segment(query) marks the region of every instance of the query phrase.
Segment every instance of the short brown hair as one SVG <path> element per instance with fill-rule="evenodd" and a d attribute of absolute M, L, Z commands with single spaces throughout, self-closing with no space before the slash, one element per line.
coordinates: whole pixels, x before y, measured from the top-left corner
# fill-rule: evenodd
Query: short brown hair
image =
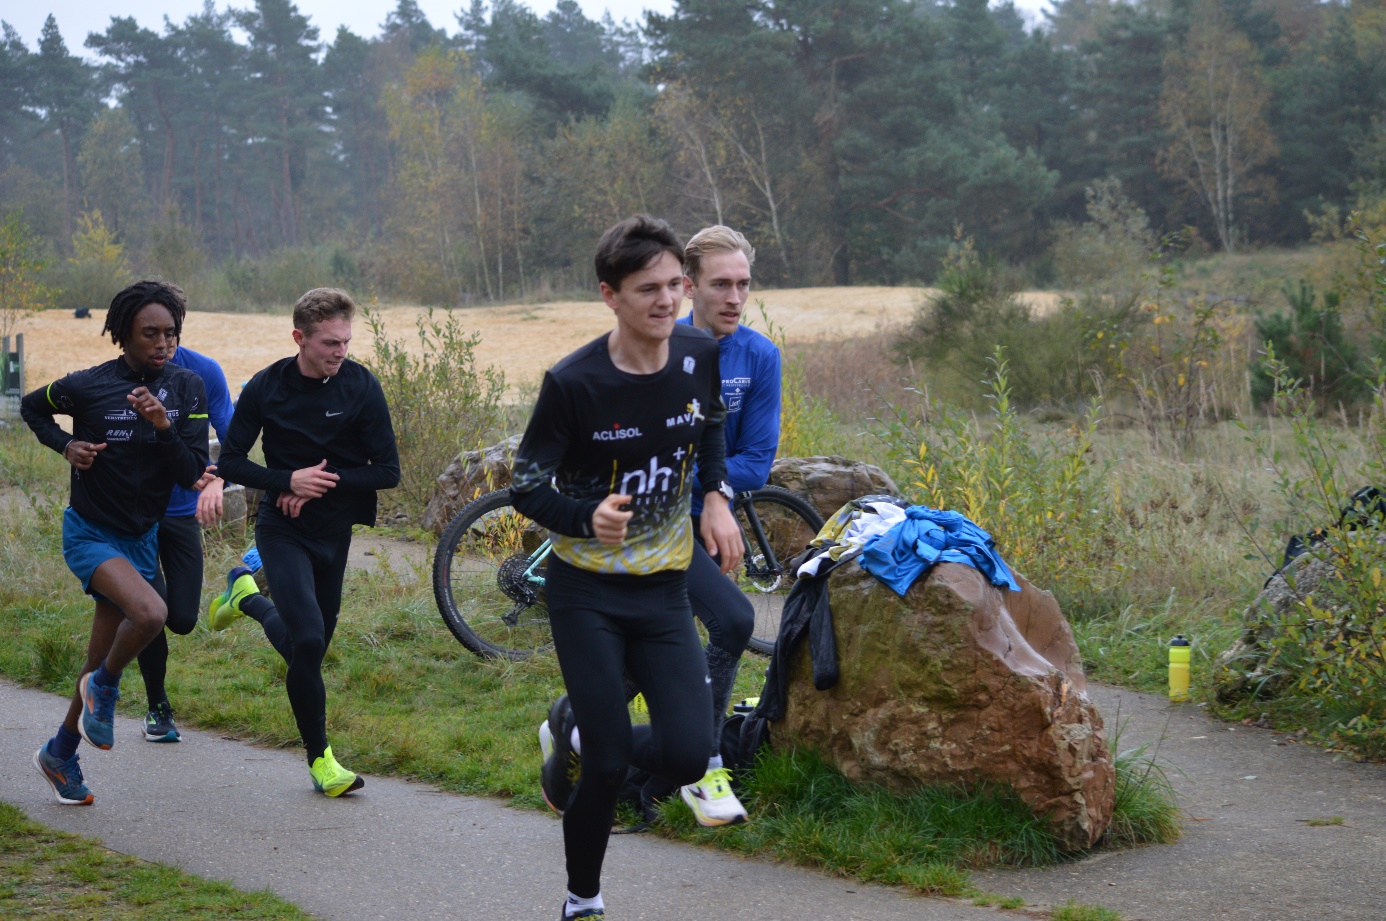
<path fill-rule="evenodd" d="M 743 234 L 723 225 L 713 225 L 697 232 L 688 242 L 683 253 L 683 272 L 696 283 L 701 270 L 703 257 L 712 253 L 741 251 L 746 257 L 749 266 L 754 266 L 755 250 Z"/>
<path fill-rule="evenodd" d="M 313 289 L 302 295 L 295 304 L 293 310 L 293 326 L 306 334 L 311 334 L 321 322 L 341 317 L 350 320 L 354 317 L 356 306 L 350 295 L 339 289 L 323 287 Z"/>
<path fill-rule="evenodd" d="M 654 262 L 662 253 L 668 252 L 681 262 L 683 247 L 676 233 L 667 222 L 644 214 L 639 214 L 624 220 L 608 229 L 601 238 L 594 259 L 594 269 L 599 280 L 618 292 L 624 279 Z"/>

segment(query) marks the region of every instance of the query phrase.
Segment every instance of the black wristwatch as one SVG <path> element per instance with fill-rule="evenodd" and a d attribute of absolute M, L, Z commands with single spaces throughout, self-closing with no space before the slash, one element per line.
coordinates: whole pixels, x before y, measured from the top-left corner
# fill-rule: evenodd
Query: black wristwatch
<path fill-rule="evenodd" d="M 714 491 L 721 494 L 727 500 L 729 504 L 735 499 L 735 493 L 730 483 L 721 479 L 718 483 Z"/>

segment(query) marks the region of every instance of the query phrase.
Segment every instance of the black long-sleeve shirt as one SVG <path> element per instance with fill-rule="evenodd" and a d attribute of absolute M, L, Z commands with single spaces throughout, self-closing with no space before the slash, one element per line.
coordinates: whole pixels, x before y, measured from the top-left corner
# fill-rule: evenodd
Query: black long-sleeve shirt
<path fill-rule="evenodd" d="M 388 407 L 380 384 L 369 370 L 352 360 L 344 361 L 337 375 L 323 379 L 305 378 L 298 369 L 296 357 L 284 358 L 259 372 L 246 384 L 237 402 L 220 456 L 217 471 L 227 480 L 266 491 L 260 514 L 280 514 L 275 504 L 280 493 L 291 492 L 291 473 L 327 460 L 327 469 L 341 478 L 323 497 L 308 500 L 294 524 L 306 533 L 333 531 L 356 524 L 374 525 L 377 507 L 375 491 L 399 485 L 400 461 Z M 247 455 L 262 432 L 265 467 L 250 461 Z"/>
<path fill-rule="evenodd" d="M 61 454 L 73 439 L 106 445 L 86 471 L 70 470 L 70 506 L 84 519 L 126 536 L 138 536 L 157 523 L 167 507 L 174 483 L 190 489 L 208 465 L 208 404 L 202 379 L 187 369 L 169 364 L 156 372 L 139 372 L 121 357 L 71 374 L 27 394 L 21 401 L 21 416 L 43 444 Z M 172 425 L 161 432 L 135 410 L 126 398 L 137 387 L 146 386 L 162 403 Z M 65 414 L 73 419 L 72 435 L 63 431 L 54 418 Z"/>
<path fill-rule="evenodd" d="M 675 325 L 665 369 L 645 376 L 619 371 L 607 351 L 608 336 L 602 336 L 563 359 L 545 374 L 538 401 L 517 453 L 511 485 L 514 507 L 551 531 L 555 554 L 568 563 L 593 572 L 637 574 L 686 569 L 691 559 L 693 538 L 689 516 L 694 459 L 710 489 L 726 477 L 723 406 L 716 339 L 704 331 Z M 618 545 L 602 544 L 591 535 L 591 515 L 603 499 L 612 494 L 632 495 L 626 539 Z"/>

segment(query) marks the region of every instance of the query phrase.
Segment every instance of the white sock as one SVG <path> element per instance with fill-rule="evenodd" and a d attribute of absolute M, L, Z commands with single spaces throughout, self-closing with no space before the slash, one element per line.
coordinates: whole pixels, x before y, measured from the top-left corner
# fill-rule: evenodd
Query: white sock
<path fill-rule="evenodd" d="M 591 909 L 605 910 L 600 892 L 592 898 L 581 898 L 568 891 L 565 907 L 565 917 L 571 917 L 580 911 Z"/>
<path fill-rule="evenodd" d="M 573 750 L 580 755 L 581 753 L 581 747 L 578 727 L 574 726 L 571 731 L 570 736 L 570 744 Z"/>
<path fill-rule="evenodd" d="M 709 758 L 708 765 L 708 770 L 709 772 L 715 769 L 719 769 L 724 767 L 723 757 L 719 754 Z"/>

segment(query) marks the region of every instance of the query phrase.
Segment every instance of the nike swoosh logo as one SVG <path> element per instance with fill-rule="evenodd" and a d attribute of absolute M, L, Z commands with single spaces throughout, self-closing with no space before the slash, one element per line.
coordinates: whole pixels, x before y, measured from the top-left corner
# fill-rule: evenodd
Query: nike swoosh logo
<path fill-rule="evenodd" d="M 327 417 L 333 417 L 341 415 L 344 411 L 332 412 L 329 411 L 325 413 Z"/>

